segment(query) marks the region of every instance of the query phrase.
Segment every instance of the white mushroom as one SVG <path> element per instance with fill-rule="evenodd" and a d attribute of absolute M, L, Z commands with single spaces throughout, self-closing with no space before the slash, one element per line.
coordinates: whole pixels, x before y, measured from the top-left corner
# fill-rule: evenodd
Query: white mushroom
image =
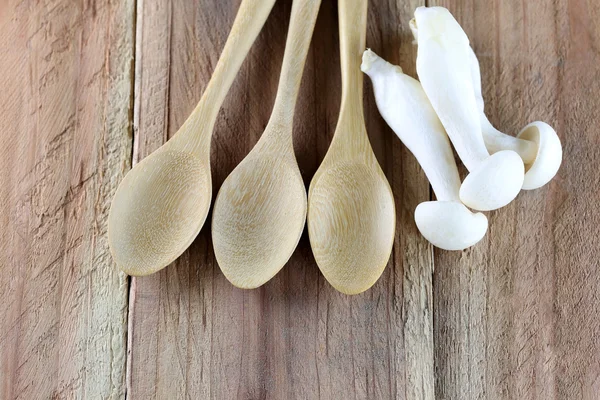
<path fill-rule="evenodd" d="M 469 41 L 465 33 L 449 11 L 442 7 L 418 7 L 415 12 L 415 20 L 411 22 L 411 28 L 416 34 L 418 44 L 417 71 L 424 90 L 463 163 L 470 172 L 460 188 L 460 199 L 465 205 L 478 210 L 492 210 L 505 206 L 514 199 L 522 188 L 524 177 L 524 164 L 519 155 L 510 150 L 500 151 L 490 156 L 487 150 L 483 139 L 477 101 L 475 96 L 471 74 L 470 50 Z"/>
<path fill-rule="evenodd" d="M 562 160 L 562 147 L 558 136 L 553 128 L 544 122 L 536 121 L 529 124 L 515 137 L 508 135 L 497 130 L 489 121 L 484 112 L 484 102 L 481 87 L 481 77 L 479 63 L 473 50 L 469 46 L 470 63 L 473 86 L 481 123 L 483 138 L 488 151 L 493 154 L 503 150 L 512 150 L 519 154 L 525 165 L 525 175 L 522 189 L 529 190 L 538 188 L 546 184 L 556 175 Z"/>
<path fill-rule="evenodd" d="M 419 204 L 415 210 L 415 222 L 422 235 L 435 246 L 447 250 L 461 250 L 471 246 L 481 240 L 487 231 L 488 223 L 487 218 L 481 213 L 473 213 L 459 201 L 459 191 L 461 184 L 459 174 L 448 138 L 440 121 L 418 81 L 403 73 L 401 68 L 388 63 L 370 50 L 365 50 L 361 70 L 371 77 L 375 94 L 376 103 L 382 117 L 417 159 L 426 174 L 437 197 L 437 201 L 429 201 Z"/>

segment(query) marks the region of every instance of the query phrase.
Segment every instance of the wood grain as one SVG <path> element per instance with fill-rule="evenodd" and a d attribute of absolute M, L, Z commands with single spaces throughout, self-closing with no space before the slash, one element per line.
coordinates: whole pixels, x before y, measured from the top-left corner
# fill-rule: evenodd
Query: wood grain
<path fill-rule="evenodd" d="M 542 189 L 524 192 L 509 206 L 489 214 L 490 229 L 486 238 L 473 249 L 461 253 L 435 252 L 434 307 L 436 378 L 436 396 L 441 399 L 597 399 L 600 387 L 600 278 L 598 245 L 600 214 L 597 207 L 599 183 L 597 168 L 592 166 L 599 155 L 597 98 L 600 93 L 600 69 L 597 48 L 600 37 L 598 9 L 594 2 L 541 0 L 530 2 L 496 0 L 488 3 L 463 1 L 435 1 L 451 10 L 465 29 L 480 60 L 486 109 L 491 121 L 501 130 L 514 135 L 528 122 L 539 119 L 556 127 L 564 148 L 563 164 L 556 178 Z"/>
<path fill-rule="evenodd" d="M 368 87 L 365 104 L 366 124 L 374 151 L 387 174 L 396 195 L 398 229 L 392 259 L 379 282 L 365 294 L 350 297 L 339 294 L 319 274 L 305 234 L 288 264 L 273 280 L 257 290 L 239 291 L 226 281 L 215 262 L 207 226 L 186 254 L 158 275 L 133 279 L 130 314 L 130 353 L 128 394 L 133 398 L 296 398 L 300 399 L 365 398 L 433 398 L 433 361 L 431 297 L 432 252 L 430 246 L 416 234 L 411 212 L 419 202 L 430 197 L 427 181 L 414 160 L 393 136 L 379 116 Z M 145 0 L 138 3 L 138 42 L 136 106 L 136 158 L 144 157 L 178 129 L 198 99 L 209 78 L 236 11 L 239 2 Z M 278 2 L 234 84 L 217 122 L 212 145 L 212 164 L 215 193 L 227 175 L 253 147 L 268 120 L 275 95 L 291 5 L 290 0 Z M 340 90 L 337 14 L 335 3 L 322 3 L 296 109 L 294 147 L 306 185 L 312 177 L 329 146 L 338 115 Z M 392 62 L 412 65 L 414 56 L 407 17 L 418 3 L 392 1 L 370 5 L 367 43 Z"/>
<path fill-rule="evenodd" d="M 133 1 L 104 2 L 59 1 L 4 2 L 0 6 L 0 110 L 0 133 L 3 145 L 0 151 L 0 220 L 3 226 L 0 250 L 0 399 L 122 398 L 124 394 L 127 303 L 127 278 L 116 271 L 108 251 L 106 236 L 106 219 L 112 194 L 129 166 L 131 152 L 130 111 L 132 104 L 134 17 Z"/>
<path fill-rule="evenodd" d="M 116 271 L 107 250 L 106 215 L 114 191 L 131 162 L 130 116 L 134 121 L 133 159 L 138 162 L 176 132 L 196 105 L 213 71 L 240 1 L 180 0 L 94 1 L 8 1 L 0 4 L 0 136 L 0 220 L 4 226 L 0 248 L 0 399 L 124 398 L 128 398 L 419 399 L 445 399 L 596 399 L 600 390 L 600 276 L 598 242 L 600 236 L 599 119 L 596 100 L 600 94 L 600 12 L 595 1 L 576 0 L 501 1 L 441 0 L 427 2 L 447 6 L 465 27 L 481 63 L 486 110 L 493 124 L 513 135 L 526 123 L 539 118 L 556 127 L 564 146 L 564 163 L 557 177 L 543 189 L 522 193 L 510 206 L 490 214 L 490 232 L 478 246 L 460 253 L 434 251 L 418 233 L 412 219 L 415 206 L 430 197 L 428 182 L 416 162 L 386 126 L 375 108 L 370 82 L 365 83 L 365 116 L 370 142 L 395 194 L 397 225 L 392 260 L 375 286 L 360 296 L 344 296 L 332 289 L 318 271 L 305 233 L 285 268 L 265 286 L 251 291 L 237 290 L 224 278 L 214 259 L 208 224 L 181 259 L 154 276 L 132 279 L 127 312 L 127 279 Z M 267 123 L 275 97 L 292 0 L 279 0 L 235 81 L 217 121 L 211 150 L 213 197 L 224 179 L 253 147 Z M 340 93 L 337 10 L 335 2 L 323 1 L 296 106 L 294 148 L 305 184 L 311 179 L 329 147 L 338 116 Z M 366 46 L 414 76 L 414 49 L 407 23 L 419 1 L 371 1 Z M 125 349 L 127 353 L 127 384 L 125 388 Z"/>

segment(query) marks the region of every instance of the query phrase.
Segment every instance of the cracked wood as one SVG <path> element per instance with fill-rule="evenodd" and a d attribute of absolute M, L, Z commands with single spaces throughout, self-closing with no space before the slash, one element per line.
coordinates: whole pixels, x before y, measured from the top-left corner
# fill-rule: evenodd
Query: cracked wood
<path fill-rule="evenodd" d="M 127 280 L 115 270 L 106 245 L 106 215 L 114 190 L 131 163 L 130 108 L 134 106 L 134 162 L 155 149 L 179 128 L 198 100 L 218 57 L 240 2 L 144 0 L 122 2 L 46 0 L 35 2 L 4 2 L 0 7 L 0 134 L 4 138 L 0 154 L 0 220 L 4 226 L 0 248 L 0 398 L 125 398 L 125 353 L 128 357 L 127 385 L 129 398 L 332 398 L 431 399 L 465 399 L 595 399 L 600 391 L 600 267 L 597 241 L 600 234 L 598 159 L 598 116 L 595 100 L 600 92 L 598 8 L 582 0 L 491 1 L 443 0 L 466 29 L 482 64 L 484 96 L 491 122 L 512 133 L 534 118 L 550 121 L 562 138 L 565 162 L 554 181 L 539 191 L 523 192 L 511 206 L 490 214 L 489 236 L 473 249 L 459 253 L 435 251 L 418 235 L 412 218 L 415 205 L 430 197 L 427 181 L 415 161 L 379 117 L 367 82 L 365 96 L 365 113 L 370 140 L 394 190 L 398 225 L 392 259 L 378 284 L 363 295 L 348 298 L 332 290 L 318 272 L 305 235 L 287 267 L 263 288 L 249 292 L 235 289 L 224 279 L 215 262 L 207 226 L 183 258 L 157 275 L 132 281 L 127 322 Z M 268 120 L 276 89 L 291 1 L 280 0 L 244 65 L 219 116 L 212 146 L 214 190 L 253 146 Z M 305 183 L 312 177 L 331 140 L 339 106 L 339 62 L 335 3 L 323 2 L 297 105 L 294 145 Z M 419 1 L 386 1 L 370 4 L 367 45 L 414 76 L 414 50 L 407 22 Z M 132 64 L 134 19 L 137 26 L 135 72 Z M 434 258 L 436 263 L 434 299 L 431 294 Z M 127 353 L 125 346 L 126 322 L 129 326 Z M 131 102 L 134 75 L 135 103 Z"/>
<path fill-rule="evenodd" d="M 132 95 L 133 27 L 133 1 L 112 2 L 76 2 L 60 0 L 35 2 L 4 2 L 0 7 L 0 86 L 2 90 L 0 97 L 0 132 L 3 144 L 0 154 L 0 218 L 3 226 L 0 257 L 0 399 L 74 398 L 123 398 L 125 391 L 125 356 L 127 304 L 127 278 L 116 270 L 108 251 L 106 236 L 107 213 L 114 190 L 129 166 L 132 142 L 129 119 Z"/>

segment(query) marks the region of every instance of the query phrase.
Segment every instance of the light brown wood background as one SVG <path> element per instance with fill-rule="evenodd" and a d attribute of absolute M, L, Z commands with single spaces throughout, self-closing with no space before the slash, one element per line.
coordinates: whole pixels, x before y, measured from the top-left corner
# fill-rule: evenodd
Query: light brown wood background
<path fill-rule="evenodd" d="M 414 207 L 431 196 L 424 172 L 378 116 L 369 83 L 364 84 L 367 127 L 373 147 L 395 193 L 398 224 L 392 259 L 379 282 L 365 294 L 349 297 L 335 292 L 318 272 L 305 234 L 288 265 L 264 287 L 250 291 L 237 290 L 225 280 L 214 260 L 208 223 L 190 249 L 177 262 L 152 277 L 129 279 L 116 271 L 107 249 L 106 217 L 114 190 L 131 165 L 158 147 L 179 128 L 202 94 L 232 24 L 239 2 L 204 0 L 4 0 L 0 5 L 0 224 L 0 399 L 130 398 L 135 399 L 497 399 L 598 399 L 600 395 L 600 215 L 598 204 L 600 197 L 600 4 L 594 0 L 452 0 L 427 2 L 448 6 L 467 31 L 481 63 L 487 111 L 493 123 L 511 135 L 530 120 L 541 119 L 556 127 L 564 146 L 564 163 L 557 177 L 543 189 L 522 193 L 510 206 L 489 214 L 490 229 L 485 239 L 471 250 L 453 253 L 436 250 L 418 235 L 413 220 Z M 275 95 L 292 0 L 279 0 L 234 84 L 217 121 L 212 147 L 214 191 L 257 141 L 266 124 Z M 294 136 L 295 151 L 307 185 L 324 156 L 336 125 L 340 88 L 336 3 L 323 0 L 298 102 Z M 367 45 L 414 76 L 414 55 L 407 21 L 420 0 L 371 0 Z"/>

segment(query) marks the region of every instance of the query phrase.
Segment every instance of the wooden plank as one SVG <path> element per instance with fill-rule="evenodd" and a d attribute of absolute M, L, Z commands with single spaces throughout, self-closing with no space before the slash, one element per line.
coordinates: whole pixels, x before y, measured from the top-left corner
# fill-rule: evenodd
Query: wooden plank
<path fill-rule="evenodd" d="M 116 271 L 108 251 L 106 221 L 112 194 L 128 168 L 131 153 L 130 110 L 132 103 L 132 73 L 134 22 L 133 0 L 82 2 L 57 0 L 34 2 L 5 1 L 0 7 L 0 110 L 0 133 L 3 145 L 0 150 L 0 219 L 3 227 L 0 254 L 0 399 L 72 398 L 123 398 L 125 391 L 125 350 L 127 306 L 127 277 Z"/>
<path fill-rule="evenodd" d="M 287 266 L 264 287 L 247 292 L 235 288 L 225 280 L 214 260 L 208 223 L 192 246 L 178 261 L 154 276 L 132 279 L 130 310 L 128 393 L 134 398 L 327 398 L 371 398 L 394 399 L 433 398 L 432 287 L 433 255 L 430 246 L 417 234 L 412 217 L 414 206 L 430 197 L 427 181 L 414 160 L 385 125 L 375 107 L 369 84 L 365 85 L 367 126 L 375 153 L 386 170 L 396 196 L 398 228 L 392 260 L 380 281 L 368 292 L 351 298 L 335 292 L 318 272 L 305 234 Z M 240 2 L 138 0 L 135 115 L 136 144 L 133 158 L 142 159 L 175 133 L 196 104 L 212 72 Z M 227 175 L 256 143 L 268 120 L 275 95 L 292 1 L 278 1 L 234 84 L 217 121 L 212 148 L 214 195 Z M 327 1 L 322 4 L 297 106 L 294 139 L 295 150 L 305 182 L 309 181 L 325 154 L 335 128 L 341 95 L 336 4 Z M 419 1 L 390 1 L 371 3 L 367 44 L 393 62 L 414 66 L 414 52 L 408 27 L 409 14 Z"/>
<path fill-rule="evenodd" d="M 472 2 L 447 0 L 431 2 L 447 6 L 465 28 L 480 59 L 487 113 L 495 125 L 509 133 L 516 134 L 522 125 L 536 119 L 547 121 L 556 128 L 563 143 L 564 161 L 557 177 L 543 189 L 521 193 L 514 203 L 489 215 L 490 229 L 486 238 L 474 248 L 461 253 L 435 252 L 436 271 L 434 279 L 436 394 L 441 399 L 597 399 L 600 391 L 600 279 L 598 240 L 600 232 L 599 183 L 596 163 L 599 156 L 597 99 L 600 94 L 600 67 L 597 47 L 600 37 L 598 11 L 593 2 L 558 0 Z"/>

